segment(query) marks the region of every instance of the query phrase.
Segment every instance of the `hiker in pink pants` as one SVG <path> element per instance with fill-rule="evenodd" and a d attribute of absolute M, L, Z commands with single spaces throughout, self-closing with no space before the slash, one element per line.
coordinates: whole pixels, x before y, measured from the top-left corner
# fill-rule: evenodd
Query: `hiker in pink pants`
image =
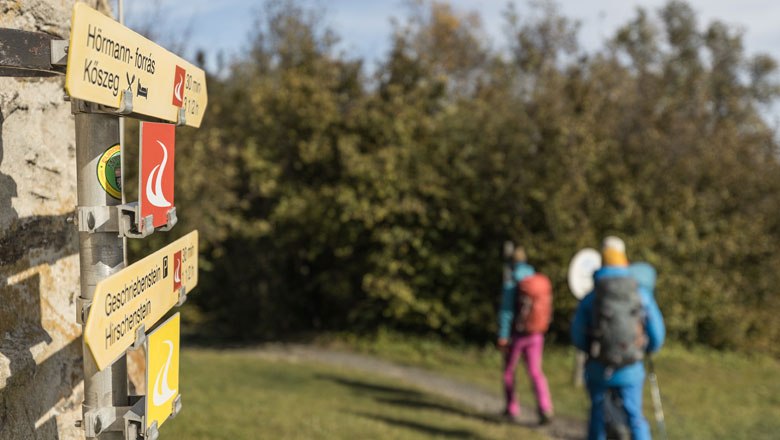
<path fill-rule="evenodd" d="M 517 417 L 520 411 L 520 407 L 515 394 L 515 372 L 521 355 L 528 375 L 532 383 L 534 392 L 537 400 L 540 423 L 547 423 L 553 412 L 553 408 L 547 380 L 542 370 L 542 361 L 544 341 L 544 335 L 540 333 L 522 334 L 514 332 L 506 353 L 503 377 L 504 386 L 506 397 L 506 414 L 511 417 Z"/>
<path fill-rule="evenodd" d="M 533 268 L 527 264 L 524 249 L 518 248 L 514 255 L 514 266 L 511 279 L 505 280 L 501 306 L 499 313 L 499 336 L 497 345 L 505 355 L 503 378 L 506 400 L 505 415 L 514 420 L 519 415 L 520 407 L 515 395 L 515 371 L 521 356 L 532 384 L 537 403 L 537 410 L 541 424 L 550 423 L 553 413 L 553 408 L 547 380 L 542 370 L 542 361 L 544 342 L 544 334 L 549 327 L 552 309 L 552 295 L 550 279 L 545 276 L 534 272 Z"/>

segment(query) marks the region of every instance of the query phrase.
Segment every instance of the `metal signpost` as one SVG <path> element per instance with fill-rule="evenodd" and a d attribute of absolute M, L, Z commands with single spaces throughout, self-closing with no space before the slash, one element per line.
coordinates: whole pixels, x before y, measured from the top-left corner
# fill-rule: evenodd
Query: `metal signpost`
<path fill-rule="evenodd" d="M 122 238 L 108 226 L 111 211 L 121 202 L 103 188 L 96 176 L 96 171 L 104 161 L 106 146 L 110 150 L 118 141 L 118 118 L 102 114 L 92 114 L 78 111 L 78 106 L 74 103 L 76 130 L 77 180 L 79 223 L 79 247 L 81 295 L 77 302 L 77 319 L 83 319 L 83 307 L 92 301 L 95 286 L 101 280 L 123 269 L 124 263 Z M 86 431 L 88 437 L 97 437 L 101 432 L 106 431 L 116 418 L 114 408 L 128 406 L 126 357 L 122 356 L 108 368 L 104 369 L 97 366 L 88 356 L 84 357 L 84 420 L 82 425 Z M 120 432 L 110 432 L 98 438 L 105 439 L 117 439 L 124 438 Z M 83 352 L 87 353 L 87 346 L 83 344 Z"/>
<path fill-rule="evenodd" d="M 126 268 L 124 262 L 124 239 L 145 237 L 154 232 L 170 230 L 177 222 L 173 198 L 173 170 L 174 126 L 170 124 L 146 125 L 145 132 L 151 136 L 152 151 L 145 156 L 153 163 L 145 176 L 151 184 L 142 190 L 144 201 L 154 206 L 149 215 L 137 202 L 125 203 L 122 182 L 122 145 L 120 141 L 119 115 L 196 127 L 200 126 L 207 103 L 205 72 L 110 18 L 82 3 L 75 3 L 70 38 L 68 42 L 42 33 L 0 28 L 0 76 L 29 77 L 65 75 L 65 84 L 75 118 L 81 294 L 77 301 L 77 321 L 83 325 L 84 381 L 83 420 L 78 422 L 88 439 L 113 440 L 157 440 L 159 427 L 181 409 L 178 371 L 179 313 L 146 335 L 173 306 L 181 305 L 198 280 L 198 233 L 194 231 Z M 147 396 L 128 396 L 126 349 L 146 349 L 147 376 Z"/>

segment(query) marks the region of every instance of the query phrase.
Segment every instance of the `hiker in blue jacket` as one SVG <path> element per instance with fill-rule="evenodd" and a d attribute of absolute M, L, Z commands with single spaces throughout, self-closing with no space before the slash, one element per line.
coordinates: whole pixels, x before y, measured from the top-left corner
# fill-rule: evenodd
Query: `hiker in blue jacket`
<path fill-rule="evenodd" d="M 626 365 L 612 367 L 597 359 L 599 348 L 594 348 L 594 322 L 597 318 L 594 312 L 596 296 L 595 289 L 584 297 L 577 308 L 571 328 L 571 335 L 574 345 L 590 355 L 585 368 L 585 380 L 591 400 L 591 407 L 588 431 L 588 440 L 601 440 L 606 438 L 605 403 L 609 390 L 617 392 L 621 400 L 626 419 L 633 440 L 645 440 L 651 438 L 649 426 L 642 412 L 642 394 L 645 372 L 641 358 Z M 659 350 L 663 343 L 665 335 L 665 328 L 662 315 L 653 295 L 656 276 L 655 270 L 649 264 L 641 263 L 629 266 L 623 241 L 616 237 L 606 237 L 602 247 L 602 267 L 594 275 L 594 284 L 629 278 L 635 280 L 641 303 L 643 324 L 645 336 L 641 338 L 645 353 L 653 353 Z"/>

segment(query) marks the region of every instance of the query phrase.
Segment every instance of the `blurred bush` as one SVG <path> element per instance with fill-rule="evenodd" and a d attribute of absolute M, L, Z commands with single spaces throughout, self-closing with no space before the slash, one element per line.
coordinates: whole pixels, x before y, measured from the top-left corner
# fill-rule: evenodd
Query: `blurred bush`
<path fill-rule="evenodd" d="M 553 337 L 564 340 L 575 303 L 566 286 L 567 262 L 580 247 L 596 246 L 606 233 L 625 237 L 630 259 L 649 261 L 659 270 L 657 295 L 672 338 L 720 347 L 780 353 L 773 341 L 780 337 L 778 279 L 780 179 L 775 132 L 761 116 L 778 95 L 777 63 L 767 55 L 746 56 L 740 32 L 717 21 L 701 28 L 689 5 L 673 1 L 654 14 L 641 10 L 600 51 L 587 53 L 577 45 L 577 24 L 559 14 L 553 4 L 537 4 L 524 11 L 509 7 L 505 15 L 509 48 L 501 51 L 488 45 L 479 15 L 459 13 L 446 3 L 413 2 L 405 19 L 395 23 L 391 49 L 371 76 L 362 61 L 337 50 L 338 36 L 324 24 L 322 14 L 292 1 L 269 1 L 260 16 L 250 51 L 223 75 L 209 78 L 209 107 L 202 128 L 178 130 L 176 205 L 180 215 L 179 234 L 194 228 L 201 230 L 201 285 L 190 300 L 198 308 L 187 315 L 200 334 L 239 339 L 281 338 L 294 333 L 329 330 L 372 331 L 380 327 L 463 340 L 492 340 L 501 271 L 501 244 L 507 238 L 526 245 L 532 264 L 552 277 L 556 293 Z M 158 246 L 153 239 L 135 246 Z"/>

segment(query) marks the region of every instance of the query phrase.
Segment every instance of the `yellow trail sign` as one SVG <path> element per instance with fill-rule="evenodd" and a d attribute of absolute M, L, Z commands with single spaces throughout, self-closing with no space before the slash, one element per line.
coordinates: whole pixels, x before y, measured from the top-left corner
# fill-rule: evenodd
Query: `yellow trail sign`
<path fill-rule="evenodd" d="M 180 109 L 184 108 L 186 125 L 199 127 L 207 104 L 207 96 L 205 72 L 137 33 L 83 3 L 76 3 L 73 8 L 72 24 L 69 44 L 65 87 L 69 95 L 75 98 L 108 106 L 119 108 L 123 92 L 129 89 L 132 94 L 132 112 L 177 123 Z"/>
<path fill-rule="evenodd" d="M 101 370 L 110 365 L 135 341 L 136 331 L 143 324 L 147 330 L 161 319 L 178 301 L 180 288 L 189 293 L 198 283 L 198 232 L 195 230 L 174 242 L 103 280 L 96 285 L 95 292 L 84 330 L 84 339 L 89 348 L 97 366 Z"/>
<path fill-rule="evenodd" d="M 149 335 L 146 350 L 146 408 L 145 415 L 147 431 L 156 422 L 158 429 L 175 411 L 176 397 L 180 395 L 179 386 L 180 321 L 180 314 L 176 313 L 162 324 Z"/>

